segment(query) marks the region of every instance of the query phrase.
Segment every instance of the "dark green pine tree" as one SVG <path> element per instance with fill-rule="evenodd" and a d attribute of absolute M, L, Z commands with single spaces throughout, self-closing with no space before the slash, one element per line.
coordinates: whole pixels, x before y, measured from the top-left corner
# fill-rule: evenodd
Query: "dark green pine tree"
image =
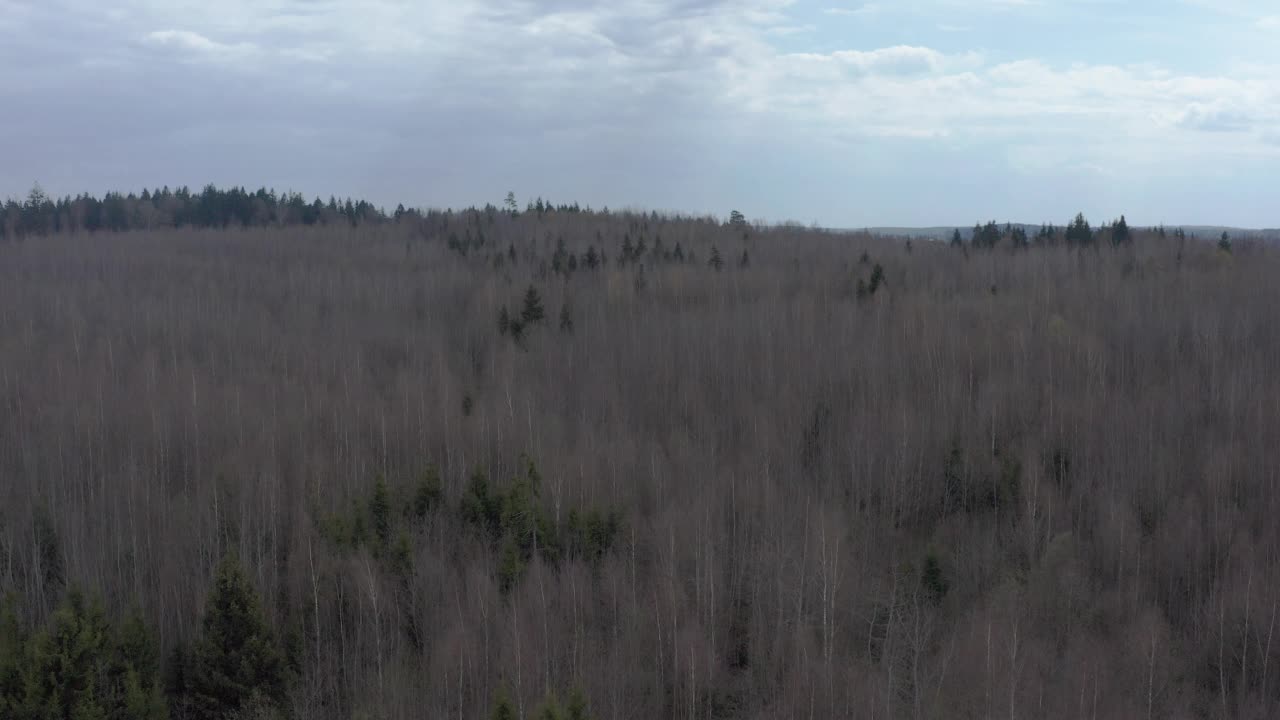
<path fill-rule="evenodd" d="M 385 551 L 391 540 L 391 506 L 389 492 L 385 479 L 380 475 L 375 480 L 374 491 L 369 503 L 370 523 L 374 531 L 376 546 L 376 554 L 380 554 Z"/>
<path fill-rule="evenodd" d="M 586 699 L 581 689 L 575 687 L 570 694 L 567 706 L 567 711 L 566 720 L 589 720 Z"/>
<path fill-rule="evenodd" d="M 500 686 L 496 693 L 493 708 L 490 716 L 492 720 L 516 720 L 517 715 L 514 707 L 504 687 Z"/>
<path fill-rule="evenodd" d="M 717 271 L 721 270 L 723 265 L 723 261 L 717 246 L 713 245 L 711 249 L 711 255 L 708 264 Z"/>
<path fill-rule="evenodd" d="M 1074 220 L 1067 226 L 1065 234 L 1065 239 L 1068 245 L 1077 246 L 1075 245 L 1083 246 L 1091 244 L 1093 237 L 1092 229 L 1082 213 L 1078 213 Z"/>
<path fill-rule="evenodd" d="M 870 282 L 868 290 L 870 294 L 874 294 L 881 286 L 885 284 L 884 272 L 880 264 L 876 263 L 874 266 L 870 278 Z"/>
<path fill-rule="evenodd" d="M 0 717 L 17 717 L 20 710 L 23 693 L 23 670 L 25 666 L 25 657 L 26 635 L 17 615 L 16 601 L 12 596 L 0 597 Z"/>
<path fill-rule="evenodd" d="M 442 485 L 438 467 L 434 463 L 429 465 L 415 488 L 412 501 L 408 509 L 410 517 L 418 521 L 422 520 L 440 504 L 442 496 Z"/>
<path fill-rule="evenodd" d="M 952 247 L 961 247 L 964 245 L 960 229 L 954 229 L 950 243 Z"/>
<path fill-rule="evenodd" d="M 564 716 L 563 711 L 554 692 L 551 692 L 546 698 L 535 713 L 535 720 L 564 720 Z"/>
<path fill-rule="evenodd" d="M 214 585 L 208 597 L 200 635 L 192 650 L 187 684 L 191 709 L 196 720 L 220 720 L 241 710 L 276 709 L 284 704 L 287 688 L 285 659 L 266 621 L 258 595 L 234 555 L 228 555 L 217 568 Z"/>
<path fill-rule="evenodd" d="M 567 300 L 562 306 L 559 316 L 559 328 L 561 332 L 572 334 L 574 330 L 574 324 L 570 307 Z"/>
<path fill-rule="evenodd" d="M 542 322 L 545 318 L 545 313 L 540 296 L 535 287 L 531 284 L 525 294 L 521 316 L 522 321 L 526 325 Z"/>
<path fill-rule="evenodd" d="M 500 311 L 497 323 L 500 334 L 504 336 L 506 335 L 510 328 L 510 316 L 507 309 L 504 305 Z"/>
<path fill-rule="evenodd" d="M 1123 214 L 1120 219 L 1115 222 L 1112 228 L 1112 241 L 1114 245 L 1119 245 L 1126 244 L 1131 241 L 1130 229 Z"/>
<path fill-rule="evenodd" d="M 158 651 L 154 637 L 145 622 L 139 609 L 134 607 L 117 633 L 116 650 L 112 672 L 118 700 L 124 707 L 124 717 L 140 720 L 159 720 L 168 717 L 168 709 L 166 705 L 159 673 Z"/>
<path fill-rule="evenodd" d="M 72 589 L 51 618 L 49 627 L 35 634 L 29 644 L 25 660 L 25 679 L 21 711 L 16 716 L 37 719 L 71 718 L 87 720 L 105 719 L 113 708 L 108 699 L 110 670 L 109 663 L 110 631 L 100 604 L 86 601 L 81 593 Z"/>

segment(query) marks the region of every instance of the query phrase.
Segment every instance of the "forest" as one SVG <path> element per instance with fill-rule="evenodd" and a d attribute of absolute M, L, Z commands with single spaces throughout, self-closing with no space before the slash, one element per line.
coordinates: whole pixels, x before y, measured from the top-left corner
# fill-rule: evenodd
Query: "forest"
<path fill-rule="evenodd" d="M 28 719 L 471 718 L 554 720 L 633 718 L 1271 718 L 1280 713 L 1280 641 L 1274 641 L 1280 578 L 1280 247 L 1260 241 L 1074 219 L 1033 232 L 991 221 L 938 242 L 701 217 L 508 201 L 476 209 L 384 212 L 365 202 L 307 202 L 297 195 L 210 188 L 53 200 L 40 193 L 5 205 L 0 259 L 0 718 Z"/>

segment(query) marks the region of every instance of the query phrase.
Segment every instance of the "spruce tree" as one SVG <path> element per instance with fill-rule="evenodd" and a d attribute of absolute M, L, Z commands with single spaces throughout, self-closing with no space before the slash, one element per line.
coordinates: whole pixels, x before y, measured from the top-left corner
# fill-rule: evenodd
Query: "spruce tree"
<path fill-rule="evenodd" d="M 442 493 L 441 480 L 438 468 L 434 463 L 429 465 L 415 488 L 413 497 L 410 507 L 410 516 L 419 521 L 423 519 L 440 504 Z"/>
<path fill-rule="evenodd" d="M 490 716 L 492 720 L 515 720 L 517 716 L 514 706 L 512 704 L 504 687 L 500 686 L 496 693 L 495 699 L 492 711 Z"/>
<path fill-rule="evenodd" d="M 390 541 L 391 527 L 391 507 L 388 487 L 383 477 L 379 475 L 375 480 L 374 491 L 369 503 L 370 523 L 374 531 L 377 552 L 380 553 L 386 549 Z"/>
<path fill-rule="evenodd" d="M 717 271 L 720 271 L 723 265 L 723 261 L 717 246 L 713 245 L 711 249 L 711 256 L 708 264 Z"/>
<path fill-rule="evenodd" d="M 574 329 L 574 324 L 570 307 L 567 301 L 562 306 L 559 317 L 559 328 L 561 332 L 572 334 Z"/>
<path fill-rule="evenodd" d="M 570 694 L 567 709 L 566 720 L 589 720 L 587 708 L 587 702 L 584 694 L 581 689 L 575 687 Z"/>
<path fill-rule="evenodd" d="M 511 321 L 509 313 L 506 307 L 504 305 L 500 310 L 497 323 L 500 335 L 505 336 L 509 330 Z"/>
<path fill-rule="evenodd" d="M 545 313 L 540 296 L 535 287 L 531 284 L 525 294 L 521 316 L 522 321 L 526 325 L 542 322 L 545 318 Z"/>
<path fill-rule="evenodd" d="M 1123 214 L 1120 219 L 1113 224 L 1112 231 L 1112 240 L 1113 244 L 1118 245 L 1126 244 L 1131 241 L 1130 231 L 1125 217 Z"/>
<path fill-rule="evenodd" d="M 18 619 L 16 601 L 13 596 L 0 597 L 0 717 L 17 717 L 23 693 L 23 674 L 26 639 L 24 630 Z"/>
<path fill-rule="evenodd" d="M 286 691 L 286 674 L 284 657 L 266 621 L 258 595 L 234 555 L 228 555 L 217 568 L 214 585 L 208 597 L 200 635 L 193 647 L 187 681 L 193 715 L 198 720 L 219 720 L 243 709 L 259 707 L 278 708 L 284 703 Z"/>
<path fill-rule="evenodd" d="M 564 720 L 564 715 L 561 707 L 553 691 L 548 695 L 535 714 L 535 720 Z"/>

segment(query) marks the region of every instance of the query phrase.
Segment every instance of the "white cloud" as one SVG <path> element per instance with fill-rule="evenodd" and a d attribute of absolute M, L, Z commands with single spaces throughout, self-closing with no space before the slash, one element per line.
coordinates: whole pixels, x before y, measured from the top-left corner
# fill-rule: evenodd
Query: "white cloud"
<path fill-rule="evenodd" d="M 253 43 L 241 42 L 232 44 L 217 42 L 194 31 L 167 29 L 148 32 L 144 39 L 150 44 L 186 52 L 190 59 L 208 59 L 220 61 L 238 61 L 257 54 L 259 50 Z"/>
<path fill-rule="evenodd" d="M 883 6 L 877 3 L 867 3 L 855 8 L 851 8 L 833 7 L 824 9 L 823 13 L 831 15 L 855 17 L 875 15 L 879 13 L 884 9 Z"/>

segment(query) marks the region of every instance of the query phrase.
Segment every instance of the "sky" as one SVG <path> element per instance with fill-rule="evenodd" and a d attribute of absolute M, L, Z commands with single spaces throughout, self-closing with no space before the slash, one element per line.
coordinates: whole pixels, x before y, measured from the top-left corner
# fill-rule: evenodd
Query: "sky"
<path fill-rule="evenodd" d="M 459 207 L 518 198 L 726 216 L 736 208 L 752 219 L 841 227 L 962 225 L 988 220 L 1063 223 L 1080 210 L 1097 223 L 1125 214 L 1131 222 L 1280 227 L 1280 4 L 1272 0 L 559 0 L 219 0 L 0 0 L 0 196 L 22 197 L 36 181 L 52 195 L 215 183 L 368 199 L 386 207 Z"/>

